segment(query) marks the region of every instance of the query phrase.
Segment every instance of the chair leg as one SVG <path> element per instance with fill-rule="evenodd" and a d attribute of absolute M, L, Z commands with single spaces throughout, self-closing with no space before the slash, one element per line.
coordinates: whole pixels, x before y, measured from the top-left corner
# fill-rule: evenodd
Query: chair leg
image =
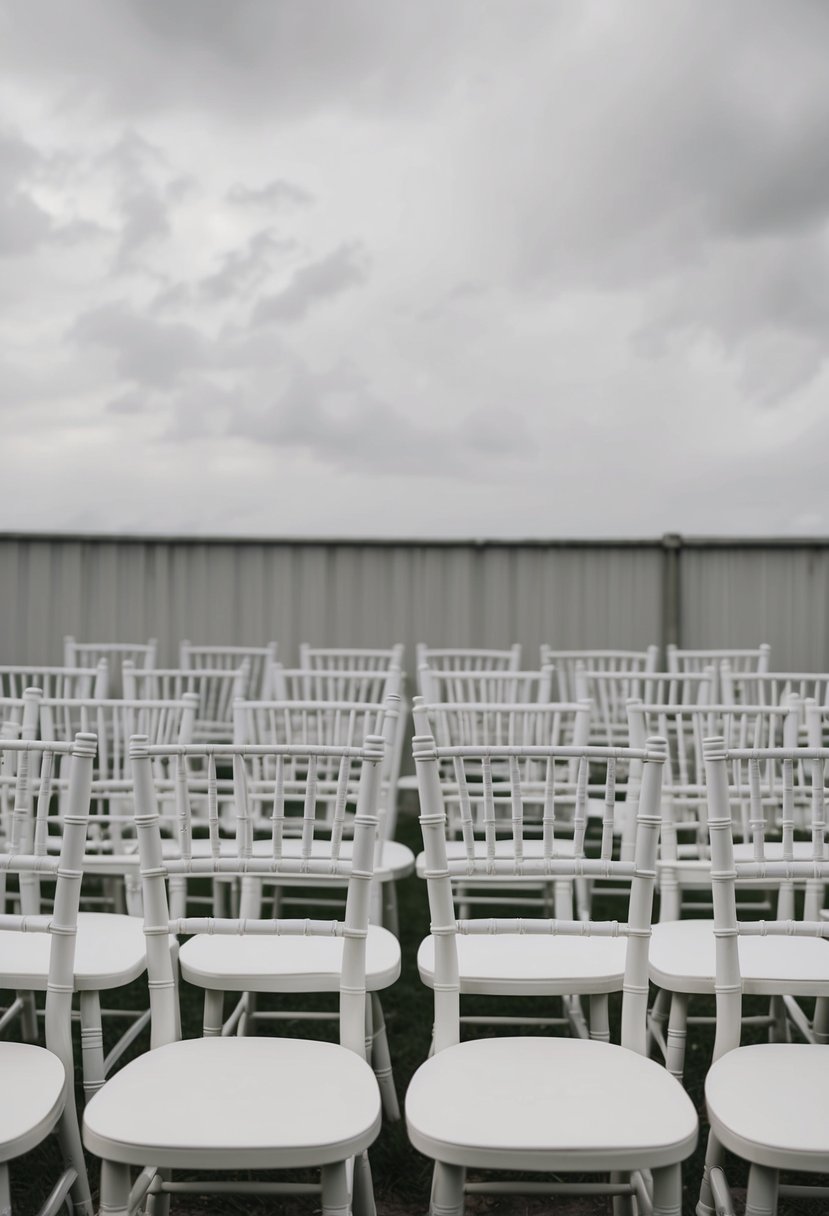
<path fill-rule="evenodd" d="M 614 1195 L 612 1199 L 612 1208 L 613 1216 L 633 1216 L 634 1211 L 632 1195 Z M 625 1183 L 630 1181 L 630 1177 L 628 1173 L 622 1172 L 611 1172 L 610 1179 L 612 1183 Z"/>
<path fill-rule="evenodd" d="M 688 997 L 686 993 L 673 992 L 671 1002 L 667 1034 L 667 1042 L 666 1065 L 668 1071 L 682 1084 L 683 1079 L 687 1034 L 687 1017 Z"/>
<path fill-rule="evenodd" d="M 101 1166 L 100 1199 L 99 1216 L 128 1216 L 128 1210 L 130 1190 L 130 1169 L 128 1165 L 104 1160 Z"/>
<path fill-rule="evenodd" d="M 682 1208 L 682 1188 L 681 1167 L 680 1163 L 653 1170 L 653 1216 L 681 1216 Z"/>
<path fill-rule="evenodd" d="M 589 998 L 589 1032 L 591 1040 L 606 1042 L 610 1043 L 609 1012 L 608 994 L 601 993 L 599 994 L 591 994 Z"/>
<path fill-rule="evenodd" d="M 755 1163 L 750 1166 L 746 1198 L 745 1216 L 775 1216 L 777 1209 L 778 1187 L 778 1171 Z"/>
<path fill-rule="evenodd" d="M 322 1189 L 321 1204 L 322 1216 L 349 1216 L 349 1201 L 347 1167 L 344 1161 L 323 1166 L 321 1170 L 321 1181 Z"/>
<path fill-rule="evenodd" d="M 70 1188 L 72 1211 L 78 1216 L 93 1216 L 93 1207 L 74 1094 L 73 1080 L 71 1078 L 67 1087 L 64 1109 L 57 1126 L 57 1132 L 64 1164 L 73 1168 L 77 1177 Z M 0 1212 L 4 1211 L 0 1203 Z"/>
<path fill-rule="evenodd" d="M 36 1002 L 34 992 L 17 992 L 16 995 L 22 1002 L 21 1015 L 21 1036 L 24 1042 L 37 1044 L 39 1038 Z"/>
<path fill-rule="evenodd" d="M 11 1197 L 9 1171 L 7 1162 L 0 1162 L 0 1216 L 10 1216 L 11 1212 Z"/>
<path fill-rule="evenodd" d="M 399 938 L 399 924 L 397 890 L 396 884 L 393 880 L 382 884 L 382 925 Z"/>
<path fill-rule="evenodd" d="M 169 1193 L 160 1190 L 156 1191 L 151 1190 L 147 1199 L 146 1216 L 169 1216 L 170 1204 L 171 1197 Z M 159 1169 L 156 1174 L 160 1181 L 170 1181 L 172 1172 L 168 1169 Z"/>
<path fill-rule="evenodd" d="M 436 1161 L 433 1174 L 430 1208 L 430 1216 L 463 1216 L 465 1171 L 463 1167 L 452 1165 Z"/>
<path fill-rule="evenodd" d="M 224 992 L 219 990 L 205 989 L 204 996 L 203 1029 L 203 1037 L 218 1037 L 222 1035 L 224 999 Z"/>
<path fill-rule="evenodd" d="M 376 1210 L 370 1164 L 367 1151 L 354 1158 L 352 1208 L 353 1216 L 376 1216 Z"/>
<path fill-rule="evenodd" d="M 818 997 L 816 1002 L 813 1023 L 813 1032 L 816 1043 L 823 1044 L 829 1043 L 829 999 L 824 997 Z"/>
<path fill-rule="evenodd" d="M 772 1019 L 769 1030 L 769 1041 L 778 1043 L 791 1041 L 791 1034 L 786 1011 L 786 1007 L 782 997 L 777 995 L 771 997 L 770 1006 L 770 1015 Z"/>
<path fill-rule="evenodd" d="M 99 993 L 83 991 L 79 994 L 83 1083 L 85 1097 L 87 1101 L 101 1088 L 105 1080 L 102 1025 Z"/>
<path fill-rule="evenodd" d="M 696 1216 L 715 1216 L 715 1206 L 710 1181 L 710 1173 L 712 1169 L 724 1166 L 724 1149 L 715 1136 L 713 1132 L 709 1131 L 704 1168 L 699 1200 L 696 1207 Z"/>
<path fill-rule="evenodd" d="M 654 1044 L 660 1045 L 657 1032 L 664 1043 L 667 1029 L 668 1015 L 670 1004 L 670 993 L 666 990 L 658 989 L 648 1019 L 648 1056 L 652 1055 Z"/>
<path fill-rule="evenodd" d="M 392 1122 L 400 1119 L 400 1111 L 395 1086 L 384 1018 L 379 995 L 373 992 L 367 995 L 367 1011 L 370 1011 L 371 1038 L 369 1059 L 378 1082 L 385 1118 Z"/>

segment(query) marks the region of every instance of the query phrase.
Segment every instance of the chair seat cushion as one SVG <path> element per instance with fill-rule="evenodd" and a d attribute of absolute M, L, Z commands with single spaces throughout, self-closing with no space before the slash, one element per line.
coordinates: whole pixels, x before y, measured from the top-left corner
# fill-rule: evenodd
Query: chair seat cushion
<path fill-rule="evenodd" d="M 825 1172 L 829 1158 L 829 1046 L 806 1044 L 764 1044 L 736 1048 L 727 1053 L 711 1066 L 705 1082 L 705 1094 L 712 1128 L 725 1147 L 747 1160 L 773 1168 Z"/>
<path fill-rule="evenodd" d="M 181 947 L 179 958 L 183 978 L 196 986 L 232 991 L 283 992 L 318 992 L 339 990 L 344 939 L 336 937 L 213 935 L 194 936 Z M 374 992 L 389 986 L 399 977 L 401 965 L 400 944 L 392 933 L 378 926 L 369 926 L 366 953 L 367 989 Z"/>
<path fill-rule="evenodd" d="M 696 1146 L 698 1123 L 694 1106 L 680 1084 L 659 1064 L 622 1047 L 585 1040 L 528 1036 L 471 1040 L 438 1052 L 416 1071 L 406 1096 L 406 1116 L 410 1140 L 419 1151 L 442 1162 L 483 1168 L 578 1171 L 659 1167 L 684 1160 Z"/>
<path fill-rule="evenodd" d="M 625 968 L 626 938 L 544 936 L 524 934 L 470 935 L 458 934 L 457 941 L 461 993 L 527 995 L 573 993 L 601 993 L 621 990 Z M 422 981 L 431 988 L 434 982 L 434 939 L 430 936 L 421 943 L 418 953 L 418 967 Z"/>
<path fill-rule="evenodd" d="M 829 995 L 829 943 L 817 938 L 789 936 L 759 937 L 741 937 L 737 940 L 744 993 L 758 995 L 785 993 L 793 995 Z M 713 994 L 715 975 L 715 941 L 713 920 L 665 921 L 654 926 L 649 953 L 650 979 L 659 987 L 672 991 Z"/>
<path fill-rule="evenodd" d="M 128 984 L 140 976 L 146 968 L 144 925 L 143 918 L 111 913 L 79 913 L 74 969 L 76 991 L 99 991 Z M 27 991 L 45 991 L 47 986 L 51 937 L 48 933 L 28 934 L 11 931 L 0 931 L 0 979 L 2 986 Z"/>
<path fill-rule="evenodd" d="M 159 1047 L 133 1060 L 106 1082 L 85 1107 L 83 1135 L 85 1146 L 98 1157 L 124 1163 L 223 1169 L 305 1167 L 344 1160 L 371 1145 L 380 1127 L 380 1099 L 376 1080 L 368 1064 L 355 1053 L 335 1044 L 300 1039 L 230 1037 L 187 1040 Z"/>
<path fill-rule="evenodd" d="M 61 1060 L 50 1051 L 34 1045 L 2 1041 L 0 1045 L 0 1074 L 4 1098 L 0 1105 L 0 1162 L 7 1161 L 28 1151 L 42 1141 L 55 1125 L 64 1105 L 65 1070 Z"/>

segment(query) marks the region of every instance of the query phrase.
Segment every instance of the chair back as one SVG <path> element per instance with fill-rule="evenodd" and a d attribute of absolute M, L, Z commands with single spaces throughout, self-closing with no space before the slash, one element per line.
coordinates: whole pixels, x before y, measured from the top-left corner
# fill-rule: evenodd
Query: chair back
<path fill-rule="evenodd" d="M 424 666 L 434 671 L 476 672 L 519 671 L 521 659 L 521 646 L 518 642 L 505 649 L 459 648 L 433 648 L 424 643 L 418 643 L 416 647 L 416 668 L 419 674 Z M 424 689 L 420 686 L 419 691 L 424 694 Z"/>
<path fill-rule="evenodd" d="M 361 670 L 389 671 L 394 669 L 401 670 L 404 656 L 404 647 L 401 642 L 387 648 L 340 647 L 315 647 L 303 642 L 299 646 L 299 666 L 303 668 L 346 671 Z"/>
<path fill-rule="evenodd" d="M 96 667 L 101 659 L 106 659 L 108 664 L 108 686 L 105 695 L 111 697 L 120 697 L 122 693 L 121 666 L 124 660 L 130 659 L 137 668 L 152 669 L 157 663 L 157 640 L 153 638 L 146 643 L 78 643 L 73 636 L 67 635 L 64 639 L 64 666 L 69 667 Z"/>
<path fill-rule="evenodd" d="M 756 648 L 742 649 L 688 649 L 669 644 L 666 649 L 667 664 L 669 671 L 682 672 L 699 672 L 710 666 L 715 668 L 715 682 L 713 699 L 722 699 L 722 693 L 720 675 L 723 662 L 728 662 L 733 673 L 768 672 L 770 664 L 770 645 L 765 643 Z"/>
<path fill-rule="evenodd" d="M 28 665 L 0 666 L 0 696 L 16 699 L 21 698 L 28 687 L 39 687 L 46 697 L 88 698 L 92 697 L 104 699 L 108 696 L 108 663 L 106 658 L 101 658 L 95 667 L 36 666 Z"/>
<path fill-rule="evenodd" d="M 236 672 L 245 664 L 247 668 L 247 695 L 259 698 L 266 698 L 272 695 L 270 682 L 271 670 L 277 655 L 277 642 L 271 642 L 264 646 L 196 645 L 185 639 L 180 646 L 180 668 L 187 670 Z"/>
<path fill-rule="evenodd" d="M 630 673 L 656 670 L 658 659 L 658 647 L 653 645 L 642 651 L 634 650 L 593 649 L 589 650 L 557 650 L 546 644 L 541 645 L 541 665 L 552 664 L 556 670 L 557 692 L 558 699 L 564 701 L 577 699 L 576 676 L 577 665 L 581 664 L 585 670 L 591 672 Z"/>
<path fill-rule="evenodd" d="M 435 669 L 425 665 L 418 669 L 418 682 L 423 699 L 427 702 L 497 703 L 516 702 L 524 703 L 539 702 L 551 702 L 553 695 L 553 667 L 548 665 L 537 671 L 504 670 L 492 671 L 459 671 Z"/>
<path fill-rule="evenodd" d="M 248 660 L 244 660 L 238 668 L 183 668 L 136 670 L 130 661 L 125 661 L 123 668 L 124 699 L 130 700 L 181 701 L 186 693 L 196 694 L 198 701 L 192 733 L 192 742 L 231 742 L 233 735 L 233 704 L 236 699 L 246 697 L 248 693 L 249 675 Z"/>

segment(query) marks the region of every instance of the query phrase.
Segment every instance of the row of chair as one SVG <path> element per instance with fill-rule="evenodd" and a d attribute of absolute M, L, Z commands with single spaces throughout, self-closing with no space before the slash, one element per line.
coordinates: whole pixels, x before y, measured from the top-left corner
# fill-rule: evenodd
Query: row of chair
<path fill-rule="evenodd" d="M 103 1159 L 101 1211 L 125 1213 L 140 1200 L 197 1186 L 170 1178 L 172 1169 L 320 1166 L 322 1210 L 371 1211 L 367 1150 L 380 1128 L 380 1094 L 366 1061 L 366 954 L 383 741 L 380 735 L 354 747 L 207 745 L 152 747 L 140 735 L 130 742 L 152 1009 L 152 1050 L 119 1070 L 88 1102 L 84 1117 L 85 1146 Z M 435 1012 L 434 1055 L 416 1072 L 406 1100 L 411 1142 L 435 1161 L 433 1211 L 461 1211 L 467 1169 L 608 1173 L 613 1194 L 636 1196 L 643 1209 L 663 1214 L 681 1211 L 680 1166 L 697 1142 L 697 1115 L 676 1077 L 646 1056 L 649 939 L 663 798 L 666 741 L 650 737 L 643 748 L 556 747 L 531 744 L 440 746 L 431 734 L 417 734 L 414 743 L 431 914 Z M 737 948 L 737 882 L 794 889 L 829 878 L 823 798 L 828 750 L 811 748 L 730 748 L 715 737 L 705 745 L 705 786 L 716 927 L 717 1058 L 706 1085 L 712 1132 L 702 1210 L 727 1203 L 720 1167 L 724 1147 L 752 1161 L 748 1211 L 771 1211 L 779 1169 L 827 1170 L 825 1049 L 782 1043 L 734 1050 L 739 1040 L 742 951 Z M 68 997 L 92 783 L 94 739 L 80 734 L 73 746 L 2 739 L 0 752 L 14 759 L 17 836 L 41 848 L 0 853 L 0 872 L 19 874 L 21 913 L 2 916 L 2 933 L 52 928 L 46 1036 L 63 1063 L 62 1071 L 24 1044 L 3 1044 L 11 1074 L 25 1066 L 33 1099 L 11 1104 L 21 1130 L 3 1148 L 8 1159 L 61 1120 L 72 1170 L 53 1194 L 57 1204 L 71 1184 L 77 1211 L 91 1211 L 68 1083 Z M 169 935 L 194 935 L 190 941 L 272 942 L 300 948 L 317 938 L 339 944 L 340 1046 L 220 1034 L 216 1023 L 202 1040 L 181 1041 L 176 1009 L 176 962 Z M 547 952 L 546 987 L 591 997 L 591 1038 L 566 1040 L 532 1036 L 460 1040 L 460 999 L 475 944 L 502 940 L 515 957 Z M 456 917 L 452 885 L 507 882 L 556 885 L 615 881 L 629 892 L 629 913 L 618 923 L 562 916 Z M 260 917 L 262 883 L 312 885 L 348 884 L 348 902 L 343 923 Z M 237 916 L 174 915 L 176 884 L 241 875 L 250 897 Z M 611 1045 L 606 1006 L 582 964 L 614 951 L 612 988 L 622 991 L 622 1050 Z M 789 943 L 799 935 L 824 950 L 827 921 L 785 919 L 747 924 L 747 941 Z M 56 760 L 73 750 L 59 861 L 44 850 Z M 769 846 L 758 769 L 779 768 L 784 793 L 782 850 Z M 796 850 L 793 807 L 796 771 L 808 769 L 813 808 L 807 857 Z M 633 857 L 614 856 L 612 823 L 634 790 L 637 812 Z M 749 789 L 752 800 L 751 853 L 742 859 L 732 843 L 734 806 Z M 33 876 L 58 880 L 52 918 L 23 910 Z M 604 818 L 597 851 L 585 848 L 588 785 L 601 784 Z M 166 845 L 158 810 L 173 793 L 178 802 L 176 849 Z M 267 838 L 254 832 L 250 809 L 254 794 L 274 807 Z M 302 837 L 298 852 L 285 848 L 290 807 L 301 809 Z M 222 781 L 232 784 L 235 823 L 221 822 L 217 794 Z M 209 851 L 196 850 L 194 827 L 206 794 Z M 344 855 L 343 817 L 349 799 L 354 804 L 352 853 Z M 461 850 L 453 851 L 452 802 L 461 809 Z M 333 822 L 326 778 L 337 771 Z M 315 853 L 316 829 L 323 824 L 326 847 Z"/>

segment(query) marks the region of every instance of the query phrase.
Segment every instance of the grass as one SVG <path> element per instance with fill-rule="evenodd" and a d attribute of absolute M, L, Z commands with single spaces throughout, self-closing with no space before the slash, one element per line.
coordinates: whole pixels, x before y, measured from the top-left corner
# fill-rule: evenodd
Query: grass
<path fill-rule="evenodd" d="M 432 1026 L 432 994 L 419 981 L 415 962 L 418 945 L 428 929 L 429 918 L 425 884 L 413 876 L 398 886 L 403 970 L 399 981 L 382 995 L 397 1088 L 402 1102 L 410 1077 L 427 1055 Z M 412 1216 L 427 1212 L 432 1164 L 411 1148 L 403 1123 L 385 1124 L 370 1154 L 379 1216 Z M 45 1197 L 61 1166 L 56 1140 L 52 1138 L 12 1165 L 12 1192 L 15 1213 L 31 1216 Z M 586 1199 L 470 1196 L 466 1211 L 475 1216 L 538 1216 L 549 1211 L 571 1216 L 610 1212 L 610 1203 L 604 1199 Z M 314 1200 L 270 1199 L 248 1196 L 177 1197 L 172 1206 L 176 1216 L 198 1216 L 284 1212 L 291 1216 L 311 1213 L 319 1206 Z M 700 1113 L 704 1116 L 703 1085 L 713 1046 L 713 1028 L 695 1027 L 690 1029 L 685 1084 Z M 702 1118 L 699 1149 L 683 1168 L 684 1188 L 683 1214 L 693 1214 L 701 1176 L 707 1127 Z M 201 991 L 182 983 L 182 1012 L 185 1037 L 193 1037 L 201 1033 L 202 999 Z M 464 1013 L 516 1013 L 519 1002 L 486 998 L 466 998 Z M 314 1025 L 298 1020 L 280 1023 L 280 1033 L 336 1038 L 335 1023 Z M 105 1003 L 126 1008 L 146 1003 L 146 984 L 141 982 L 109 995 Z M 416 851 L 420 848 L 419 826 L 411 807 L 400 818 L 399 838 Z M 794 1216 L 821 1211 L 820 1204 L 787 1200 L 780 1203 L 780 1216 Z M 336 1007 L 336 997 L 320 998 L 290 998 L 292 1009 Z M 745 1169 L 738 1161 L 730 1161 L 727 1174 L 737 1197 L 745 1183 Z M 146 1050 L 149 1045 L 147 1033 L 137 1041 L 125 1060 Z M 618 1041 L 619 1000 L 613 1002 L 610 1024 Z M 98 1170 L 96 1159 L 89 1157 L 91 1184 L 97 1190 Z M 260 997 L 260 1008 L 276 1008 L 273 998 Z M 538 1013 L 538 1002 L 524 998 L 524 1007 Z M 712 1012 L 713 1002 L 702 1001 L 698 1012 Z M 490 1033 L 486 1028 L 477 1027 L 475 1033 Z M 79 1110 L 83 1102 L 82 1091 L 78 1091 Z M 747 1013 L 756 1011 L 747 1000 Z"/>

